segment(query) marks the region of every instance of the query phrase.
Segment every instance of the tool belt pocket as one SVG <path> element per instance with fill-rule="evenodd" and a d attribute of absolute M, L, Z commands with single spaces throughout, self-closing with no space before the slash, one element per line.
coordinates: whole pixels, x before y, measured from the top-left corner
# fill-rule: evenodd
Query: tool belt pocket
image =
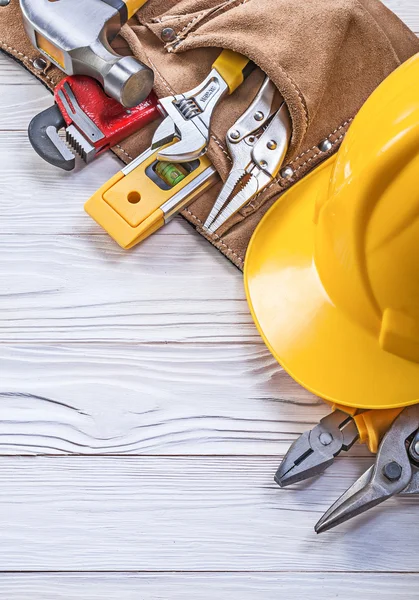
<path fill-rule="evenodd" d="M 285 101 L 292 119 L 293 133 L 283 169 L 273 183 L 229 221 L 228 228 L 219 236 L 211 236 L 211 241 L 221 248 L 240 267 L 250 236 L 263 214 L 280 193 L 292 185 L 338 148 L 354 116 L 371 93 L 390 73 L 419 49 L 417 38 L 378 0 L 327 0 L 292 2 L 288 0 L 183 0 L 169 4 L 160 0 L 150 0 L 138 14 L 140 25 L 135 25 L 125 36 L 135 54 L 154 68 L 156 75 L 156 91 L 160 97 L 190 90 L 204 79 L 221 49 L 229 49 L 244 55 L 259 66 L 237 91 L 222 102 L 215 112 L 211 132 L 212 136 L 208 155 L 224 180 L 232 166 L 225 142 L 226 132 L 249 106 L 260 88 L 266 74 L 272 80 Z M 214 189 L 194 203 L 184 215 L 199 228 L 205 220 L 218 190 Z"/>
<path fill-rule="evenodd" d="M 238 89 L 218 105 L 213 116 L 208 156 L 224 181 L 233 165 L 226 144 L 226 133 L 252 103 L 267 75 L 285 101 L 292 120 L 292 136 L 282 169 L 273 182 L 229 220 L 227 228 L 209 236 L 209 240 L 241 268 L 250 237 L 265 212 L 284 190 L 293 185 L 326 157 L 337 150 L 354 116 L 375 88 L 396 68 L 419 50 L 418 38 L 379 0 L 302 0 L 295 2 L 283 0 L 148 0 L 115 41 L 116 49 L 127 53 L 131 52 L 155 70 L 155 91 L 160 98 L 192 90 L 205 79 L 222 49 L 232 50 L 249 58 L 257 67 Z M 12 0 L 9 6 L 0 10 L 0 48 L 13 56 L 53 89 L 63 75 L 53 66 L 40 67 L 37 52 L 31 46 L 23 29 L 18 0 Z M 221 188 L 215 185 L 182 213 L 200 231 Z M 156 124 L 152 124 L 123 142 L 115 151 L 126 162 L 142 153 L 150 144 Z"/>

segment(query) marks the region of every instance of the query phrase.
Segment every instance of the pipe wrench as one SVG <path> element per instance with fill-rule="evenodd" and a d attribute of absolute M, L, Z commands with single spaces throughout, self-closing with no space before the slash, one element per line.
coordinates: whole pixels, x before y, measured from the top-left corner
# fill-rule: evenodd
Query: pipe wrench
<path fill-rule="evenodd" d="M 275 111 L 274 104 L 276 93 L 276 87 L 267 77 L 251 106 L 227 133 L 227 145 L 233 161 L 233 168 L 204 225 L 205 230 L 214 233 L 231 217 L 260 193 L 272 182 L 279 172 L 287 153 L 292 133 L 291 119 L 286 105 L 283 101 L 280 108 Z"/>
<path fill-rule="evenodd" d="M 254 68 L 254 64 L 244 57 L 230 51 L 223 51 L 214 64 L 210 73 L 203 83 L 190 92 L 162 99 L 157 104 L 164 120 L 156 130 L 151 147 L 103 186 L 85 205 L 86 212 L 100 225 L 125 249 L 131 248 L 153 233 L 220 179 L 217 172 L 205 155 L 209 143 L 211 118 L 215 107 L 225 95 L 234 91 Z"/>
<path fill-rule="evenodd" d="M 69 172 L 75 167 L 75 157 L 69 147 L 78 154 L 87 164 L 93 159 L 160 116 L 157 106 L 157 99 L 153 92 L 142 104 L 130 109 L 124 108 L 120 103 L 106 95 L 99 83 L 88 76 L 74 76 L 64 78 L 57 86 L 54 93 L 55 105 L 42 112 L 32 119 L 28 131 L 29 139 L 36 152 L 47 162 Z M 67 145 L 57 133 L 65 128 Z"/>

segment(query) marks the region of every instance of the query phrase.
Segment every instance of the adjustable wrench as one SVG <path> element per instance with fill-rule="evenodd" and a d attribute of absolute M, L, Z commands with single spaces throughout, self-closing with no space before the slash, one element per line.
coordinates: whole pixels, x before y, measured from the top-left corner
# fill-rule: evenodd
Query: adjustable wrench
<path fill-rule="evenodd" d="M 219 181 L 218 173 L 205 155 L 209 141 L 211 119 L 214 108 L 225 95 L 234 91 L 254 68 L 254 64 L 244 57 L 229 51 L 223 51 L 215 63 L 211 72 L 202 84 L 188 93 L 159 100 L 158 108 L 165 119 L 155 133 L 152 146 L 109 181 L 85 203 L 85 211 L 125 249 L 131 248 L 155 232 L 202 193 Z"/>
<path fill-rule="evenodd" d="M 210 137 L 210 125 L 214 109 L 224 96 L 234 92 L 256 66 L 243 56 L 228 50 L 224 50 L 215 62 L 211 71 L 207 77 L 198 87 L 187 93 L 167 97 L 159 101 L 159 109 L 165 119 L 157 129 L 153 138 L 152 149 L 157 151 L 157 158 L 162 161 L 187 162 L 195 160 L 206 153 Z"/>

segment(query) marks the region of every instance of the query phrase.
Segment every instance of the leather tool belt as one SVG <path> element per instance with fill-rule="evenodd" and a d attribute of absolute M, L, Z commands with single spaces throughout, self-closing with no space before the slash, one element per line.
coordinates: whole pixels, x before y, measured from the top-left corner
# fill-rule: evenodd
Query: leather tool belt
<path fill-rule="evenodd" d="M 254 98 L 267 74 L 284 98 L 292 118 L 294 135 L 281 173 L 272 184 L 231 219 L 219 235 L 202 232 L 202 226 L 220 190 L 220 186 L 214 186 L 181 214 L 239 268 L 243 267 L 246 249 L 252 234 L 260 219 L 281 194 L 337 150 L 353 118 L 374 89 L 396 68 L 419 50 L 419 40 L 401 21 L 378 0 L 301 0 L 295 3 L 288 0 L 150 0 L 124 28 L 114 45 L 120 53 L 133 54 L 154 69 L 156 76 L 155 90 L 159 98 L 192 89 L 204 79 L 222 48 L 233 50 L 251 59 L 258 67 L 237 91 L 218 106 L 214 116 L 208 155 L 224 181 L 232 164 L 225 143 L 226 131 L 242 115 Z M 52 90 L 64 75 L 41 57 L 28 41 L 23 28 L 18 0 L 12 0 L 8 6 L 0 8 L 0 49 L 15 58 Z M 155 124 L 151 124 L 113 149 L 126 164 L 150 146 Z"/>

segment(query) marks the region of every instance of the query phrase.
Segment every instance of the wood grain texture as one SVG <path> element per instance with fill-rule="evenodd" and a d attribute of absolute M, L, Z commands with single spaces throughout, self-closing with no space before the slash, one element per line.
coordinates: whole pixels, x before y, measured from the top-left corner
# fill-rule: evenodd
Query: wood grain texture
<path fill-rule="evenodd" d="M 307 393 L 278 368 L 274 360 L 261 342 L 257 345 L 224 345 L 218 348 L 208 345 L 161 345 L 106 347 L 85 346 L 0 347 L 1 380 L 0 387 L 0 454 L 137 454 L 141 453 L 173 455 L 184 454 L 283 454 L 295 437 L 311 426 L 328 411 L 324 403 Z"/>
<path fill-rule="evenodd" d="M 35 153 L 30 144 L 26 131 L 0 131 L 0 154 L 1 172 L 0 189 L 2 201 L 0 205 L 0 232 L 2 236 L 16 233 L 20 235 L 29 233 L 62 235 L 67 234 L 105 234 L 90 218 L 83 210 L 84 203 L 101 185 L 121 168 L 122 163 L 109 152 L 87 167 L 81 168 L 79 162 L 77 169 L 69 173 L 55 168 L 44 161 Z"/>
<path fill-rule="evenodd" d="M 364 600 L 394 600 L 400 598 L 404 600 L 417 600 L 417 591 L 419 583 L 419 575 L 414 574 L 376 573 L 363 574 L 353 573 L 294 573 L 231 573 L 227 574 L 211 573 L 184 574 L 156 573 L 145 574 L 137 573 L 37 574 L 0 574 L 0 596 L 8 600 L 106 600 L 214 600 L 218 598 L 237 598 L 241 600 L 272 600 L 298 598 L 310 600 L 353 600 L 357 598 Z"/>
<path fill-rule="evenodd" d="M 238 271 L 204 240 L 198 240 L 196 235 L 183 236 L 180 244 L 178 236 L 167 236 L 164 232 L 147 240 L 137 252 L 124 252 L 107 237 L 86 236 L 81 237 L 9 236 L 0 237 L 0 342 L 44 341 L 93 341 L 135 343 L 196 341 L 215 342 L 231 341 L 250 342 L 259 340 L 244 297 L 242 280 Z"/>
<path fill-rule="evenodd" d="M 126 457 L 0 458 L 0 566 L 5 571 L 228 571 L 416 572 L 419 538 L 411 533 L 418 516 L 418 499 L 395 499 L 328 534 L 316 536 L 312 527 L 324 511 L 371 463 L 368 459 L 339 460 L 328 473 L 311 482 L 281 491 L 273 481 L 277 457 Z"/>
<path fill-rule="evenodd" d="M 7 132 L 13 131 L 25 133 L 31 119 L 37 114 L 51 106 L 53 102 L 52 97 L 41 84 L 31 85 L 21 82 L 19 85 L 7 83 L 2 83 L 3 75 L 0 79 L 0 84 L 2 92 L 0 96 L 0 129 Z M 16 69 L 16 81 L 20 78 L 20 68 L 17 64 L 12 68 Z M 4 62 L 10 62 L 11 60 L 0 56 L 0 71 Z"/>

